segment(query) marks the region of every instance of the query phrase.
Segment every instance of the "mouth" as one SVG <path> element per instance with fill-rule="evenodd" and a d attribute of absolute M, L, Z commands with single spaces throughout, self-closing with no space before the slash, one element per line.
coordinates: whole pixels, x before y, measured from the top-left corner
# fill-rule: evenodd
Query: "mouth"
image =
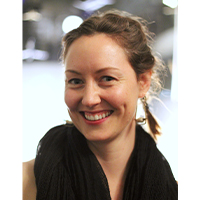
<path fill-rule="evenodd" d="M 89 121 L 98 121 L 106 118 L 110 116 L 113 112 L 114 111 L 103 111 L 101 112 L 92 113 L 88 112 L 80 112 L 85 119 Z"/>

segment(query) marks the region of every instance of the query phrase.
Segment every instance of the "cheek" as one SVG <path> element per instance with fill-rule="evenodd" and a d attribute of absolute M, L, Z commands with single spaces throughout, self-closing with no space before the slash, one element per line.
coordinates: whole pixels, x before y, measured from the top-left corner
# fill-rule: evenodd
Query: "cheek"
<path fill-rule="evenodd" d="M 122 107 L 124 108 L 129 107 L 134 105 L 134 102 L 137 102 L 138 95 L 137 94 L 137 90 L 135 93 L 132 87 L 119 87 L 114 90 L 107 91 L 106 96 L 107 96 L 107 100 L 113 107 L 118 108 Z"/>
<path fill-rule="evenodd" d="M 127 82 L 130 84 L 124 84 L 123 87 L 119 88 L 121 89 L 116 89 L 116 91 L 115 92 L 118 97 L 125 100 L 126 101 L 128 101 L 130 99 L 135 99 L 135 98 L 137 99 L 139 95 L 139 89 L 136 83 L 131 81 Z"/>
<path fill-rule="evenodd" d="M 65 102 L 68 108 L 73 111 L 74 110 L 76 109 L 78 105 L 79 99 L 76 93 L 69 89 L 66 89 L 65 92 Z"/>

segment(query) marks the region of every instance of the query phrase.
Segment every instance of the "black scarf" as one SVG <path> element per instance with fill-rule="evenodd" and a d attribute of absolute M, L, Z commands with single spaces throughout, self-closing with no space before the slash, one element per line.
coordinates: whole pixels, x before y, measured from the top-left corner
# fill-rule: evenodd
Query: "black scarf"
<path fill-rule="evenodd" d="M 38 146 L 37 155 L 35 161 L 35 165 L 34 170 L 36 179 L 37 195 L 37 200 L 111 200 L 107 179 L 101 166 L 95 156 L 88 147 L 86 140 L 82 134 L 74 127 L 69 125 L 62 125 L 53 128 L 42 138 Z M 178 187 L 167 161 L 157 148 L 155 143 L 151 136 L 147 133 L 138 125 L 136 128 L 136 141 L 134 149 L 130 159 L 130 166 L 127 177 L 125 182 L 123 200 L 178 200 Z"/>

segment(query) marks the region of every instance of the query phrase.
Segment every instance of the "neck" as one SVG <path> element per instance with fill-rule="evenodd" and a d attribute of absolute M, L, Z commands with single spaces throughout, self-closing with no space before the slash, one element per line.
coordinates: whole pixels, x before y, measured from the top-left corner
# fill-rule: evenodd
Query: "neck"
<path fill-rule="evenodd" d="M 89 147 L 95 155 L 97 158 L 103 169 L 108 181 L 110 189 L 112 199 L 122 199 L 123 192 L 123 188 L 125 181 L 128 168 L 128 162 L 134 147 L 135 141 L 135 122 L 128 127 L 114 139 L 109 141 L 102 142 L 88 142 Z"/>

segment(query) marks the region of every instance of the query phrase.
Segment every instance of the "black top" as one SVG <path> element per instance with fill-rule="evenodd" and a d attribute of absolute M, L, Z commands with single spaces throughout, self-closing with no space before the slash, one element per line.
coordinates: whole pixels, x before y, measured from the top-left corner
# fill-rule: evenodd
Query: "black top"
<path fill-rule="evenodd" d="M 34 171 L 36 179 L 37 195 L 36 199 L 39 200 L 111 200 L 108 183 L 107 179 L 101 166 L 97 159 L 90 149 L 88 148 L 86 140 L 82 134 L 73 126 L 67 124 L 52 128 L 41 140 L 38 146 L 37 155 L 35 161 Z M 174 200 L 178 199 L 178 186 L 174 178 L 169 165 L 167 161 L 158 149 L 157 150 L 156 144 L 149 134 L 144 131 L 141 126 L 136 126 L 136 139 L 135 146 L 130 159 L 130 165 L 125 183 L 124 190 L 123 200 Z"/>

